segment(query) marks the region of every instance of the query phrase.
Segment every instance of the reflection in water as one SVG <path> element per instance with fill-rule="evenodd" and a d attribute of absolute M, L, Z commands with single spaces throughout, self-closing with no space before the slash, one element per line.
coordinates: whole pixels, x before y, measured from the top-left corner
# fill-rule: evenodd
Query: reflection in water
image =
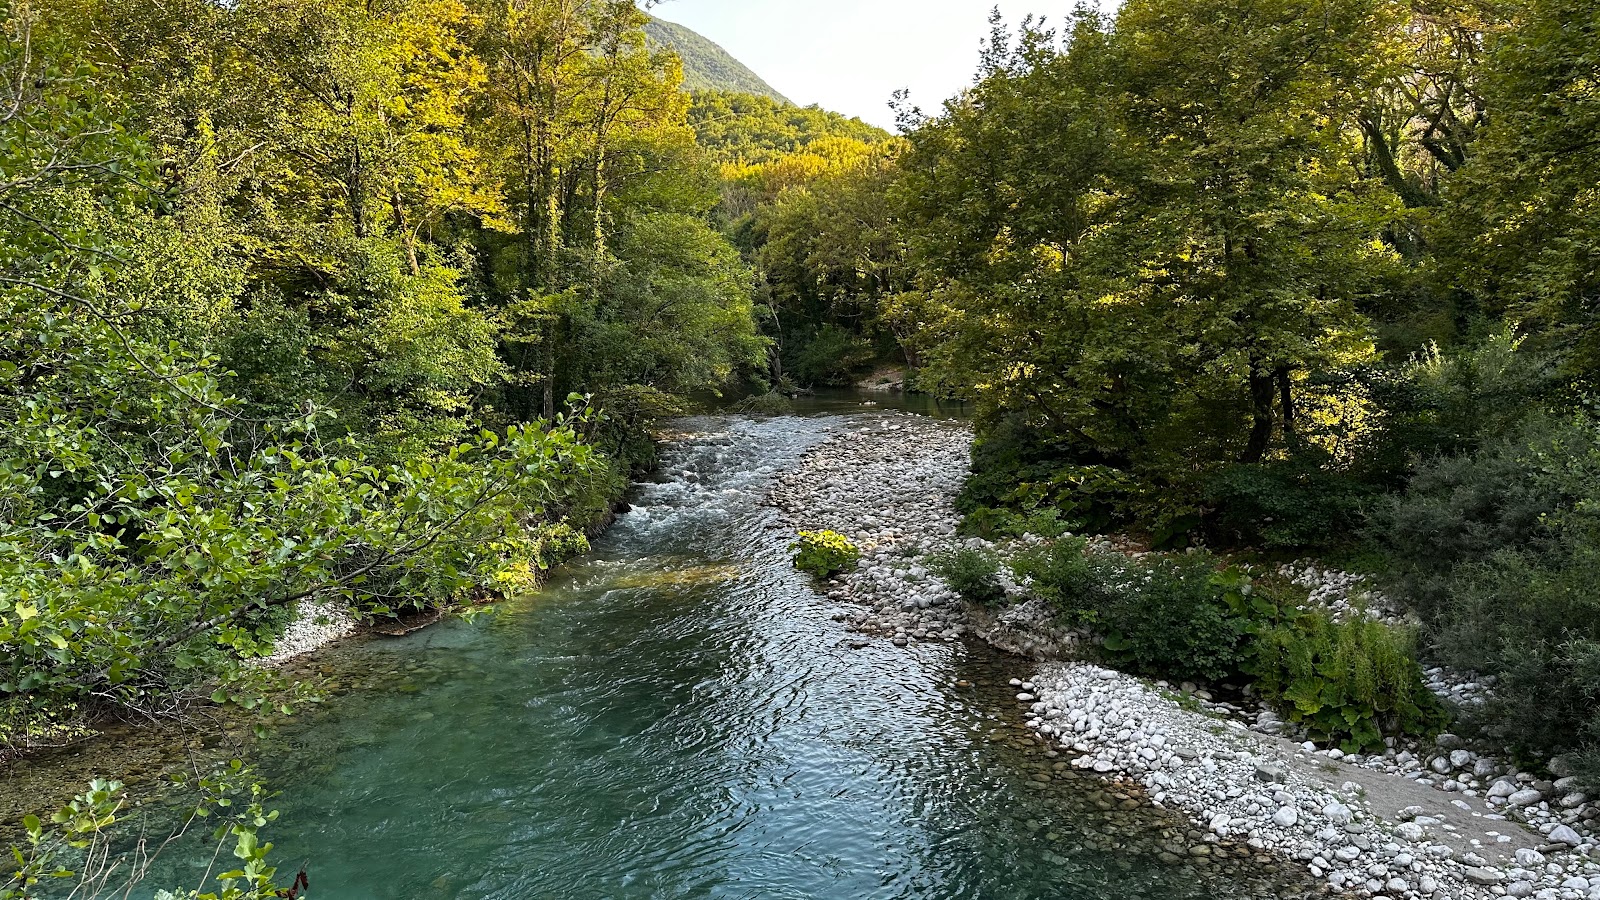
<path fill-rule="evenodd" d="M 264 746 L 262 770 L 283 793 L 277 855 L 286 868 L 309 866 L 315 897 L 339 900 L 458 898 L 1199 898 L 1300 896 L 1287 878 L 1222 853 L 1191 867 L 1186 824 L 1166 817 L 1068 771 L 1021 729 L 1003 680 L 1024 670 L 980 648 L 954 644 L 850 649 L 829 603 L 787 565 L 786 535 L 759 501 L 772 475 L 794 465 L 831 419 L 693 419 L 653 483 L 584 563 L 563 574 L 546 594 L 476 623 L 453 623 L 351 651 L 343 667 L 360 669 L 363 683 Z"/>

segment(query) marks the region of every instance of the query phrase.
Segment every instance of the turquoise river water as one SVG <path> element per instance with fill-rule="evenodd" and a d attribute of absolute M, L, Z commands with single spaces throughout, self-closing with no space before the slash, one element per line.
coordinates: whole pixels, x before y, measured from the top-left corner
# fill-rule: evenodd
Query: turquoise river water
<path fill-rule="evenodd" d="M 896 648 L 885 641 L 854 651 L 829 601 L 787 563 L 788 534 L 760 501 L 769 483 L 846 418 L 836 414 L 762 419 L 734 417 L 686 420 L 666 451 L 660 480 L 637 489 L 633 509 L 541 595 L 470 623 L 453 621 L 400 639 L 360 642 L 317 664 L 347 682 L 323 707 L 282 727 L 254 751 L 260 770 L 280 792 L 275 858 L 291 873 L 305 865 L 316 900 L 511 900 L 515 898 L 1060 898 L 1064 900 L 1185 900 L 1305 896 L 1304 881 L 1292 869 L 1220 846 L 1203 859 L 1186 852 L 1202 838 L 1187 822 L 1144 804 L 1139 796 L 1069 772 L 1020 726 L 1022 711 L 1005 679 L 1029 674 L 1029 664 L 964 642 Z M 191 859 L 155 880 L 184 878 L 208 852 L 196 849 Z"/>

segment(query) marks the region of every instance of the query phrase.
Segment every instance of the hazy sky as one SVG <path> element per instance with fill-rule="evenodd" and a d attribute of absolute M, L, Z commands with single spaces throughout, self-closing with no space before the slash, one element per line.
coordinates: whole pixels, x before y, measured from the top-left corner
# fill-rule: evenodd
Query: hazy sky
<path fill-rule="evenodd" d="M 1074 7 L 1074 0 L 667 0 L 651 11 L 663 19 L 686 25 L 718 43 L 790 99 L 805 106 L 813 103 L 887 127 L 894 123 L 887 104 L 896 89 L 911 88 L 913 102 L 929 112 L 972 80 L 981 44 L 988 33 L 987 16 L 996 5 L 1013 25 L 1029 13 L 1046 15 L 1057 23 Z"/>

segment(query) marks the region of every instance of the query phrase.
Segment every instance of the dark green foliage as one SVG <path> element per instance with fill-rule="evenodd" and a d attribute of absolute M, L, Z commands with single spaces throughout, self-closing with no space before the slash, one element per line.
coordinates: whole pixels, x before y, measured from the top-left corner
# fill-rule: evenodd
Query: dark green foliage
<path fill-rule="evenodd" d="M 1489 312 L 1517 320 L 1541 346 L 1562 350 L 1566 371 L 1592 386 L 1600 365 L 1600 321 L 1594 299 L 1600 290 L 1600 201 L 1595 192 L 1595 172 L 1600 170 L 1600 94 L 1594 88 L 1600 67 L 1593 49 L 1600 44 L 1600 8 L 1587 0 L 1523 0 L 1512 5 L 1514 26 L 1489 31 L 1481 92 L 1491 112 L 1485 130 L 1445 191 L 1446 208 L 1434 227 L 1441 279 Z"/>
<path fill-rule="evenodd" d="M 683 62 L 684 88 L 694 91 L 720 91 L 762 96 L 785 104 L 789 101 L 744 64 L 735 58 L 719 45 L 686 26 L 652 17 L 645 27 L 645 31 L 653 45 L 673 49 Z"/>
<path fill-rule="evenodd" d="M 969 548 L 961 548 L 930 557 L 929 567 L 966 601 L 982 606 L 996 606 L 1005 599 L 1005 591 L 999 580 L 1001 565 L 998 555 L 994 552 Z"/>
<path fill-rule="evenodd" d="M 794 555 L 793 562 L 796 568 L 817 578 L 824 578 L 841 573 L 853 566 L 860 558 L 859 549 L 846 537 L 836 532 L 826 530 L 817 532 L 801 531 L 798 540 L 790 548 Z"/>
<path fill-rule="evenodd" d="M 1493 702 L 1475 718 L 1523 754 L 1542 759 L 1561 752 L 1591 757 L 1600 749 L 1600 653 L 1600 598 L 1594 587 L 1600 583 L 1600 423 L 1590 413 L 1558 418 L 1535 411 L 1518 430 L 1485 442 L 1474 452 L 1438 458 L 1420 466 L 1406 493 L 1387 508 L 1380 528 L 1394 560 L 1393 590 L 1419 610 L 1429 642 L 1450 664 L 1499 677 Z"/>
<path fill-rule="evenodd" d="M 1304 596 L 1280 595 L 1253 582 L 1248 574 L 1207 554 L 1153 555 L 1131 560 L 1118 555 L 1089 553 L 1084 540 L 1064 540 L 1018 555 L 1011 568 L 1035 595 L 1052 604 L 1066 622 L 1100 634 L 1107 661 L 1151 677 L 1214 681 L 1244 673 L 1257 676 L 1263 696 L 1286 707 L 1293 720 L 1309 726 L 1316 740 L 1342 742 L 1349 751 L 1380 744 L 1384 734 L 1422 734 L 1443 724 L 1444 712 L 1422 683 L 1413 635 L 1368 621 L 1334 624 L 1325 613 L 1300 611 Z"/>
<path fill-rule="evenodd" d="M 1070 623 L 1076 625 L 1093 625 L 1098 621 L 1100 612 L 1112 599 L 1109 592 L 1121 571 L 1121 565 L 1107 557 L 1086 553 L 1086 541 L 1079 539 L 1064 539 L 1018 554 L 1010 564 L 1014 575 L 1026 583 L 1033 594 L 1051 604 Z"/>
<path fill-rule="evenodd" d="M 1218 578 L 1218 560 L 1207 555 L 1155 556 L 1135 561 L 1088 553 L 1082 540 L 1064 540 L 1019 556 L 1013 567 L 1017 577 L 1027 580 L 1034 594 L 1051 603 L 1072 624 L 1086 626 L 1103 638 L 1103 648 L 1110 661 L 1142 674 L 1180 679 L 1214 681 L 1234 675 L 1243 661 L 1244 620 L 1232 612 Z"/>
<path fill-rule="evenodd" d="M 1555 423 L 1543 420 L 1486 445 L 1474 453 L 1439 457 L 1421 465 L 1404 494 L 1393 497 L 1382 510 L 1375 532 L 1394 557 L 1393 584 L 1429 622 L 1446 616 L 1460 568 L 1481 562 L 1502 551 L 1522 552 L 1547 548 L 1553 538 L 1547 517 L 1575 498 L 1564 496 L 1560 484 L 1529 469 L 1531 441 L 1548 438 Z"/>
<path fill-rule="evenodd" d="M 1448 713 L 1423 682 L 1421 666 L 1416 662 L 1414 634 L 1360 617 L 1337 623 L 1323 610 L 1297 614 L 1282 624 L 1262 627 L 1251 636 L 1249 669 L 1261 694 L 1281 708 L 1291 720 L 1308 728 L 1314 741 L 1338 743 L 1348 754 L 1382 749 L 1385 734 L 1425 735 L 1440 729 L 1449 722 Z"/>
<path fill-rule="evenodd" d="M 1204 555 L 1188 555 L 1132 564 L 1101 588 L 1106 597 L 1098 611 L 1098 627 L 1105 638 L 1104 647 L 1114 660 L 1140 673 L 1180 679 L 1218 681 L 1235 674 L 1244 660 L 1244 622 L 1233 615 L 1215 581 L 1217 561 Z"/>
<path fill-rule="evenodd" d="M 1133 478 L 1087 453 L 1072 460 L 1073 445 L 1057 440 L 1023 416 L 1013 414 L 982 423 L 973 451 L 973 470 L 956 502 L 957 509 L 966 515 L 966 528 L 983 536 L 1030 531 L 1047 537 L 1055 535 L 1028 528 L 1029 519 L 1044 526 L 1053 518 L 1062 530 L 1099 533 L 1131 523 L 1131 510 L 1138 485 Z"/>
<path fill-rule="evenodd" d="M 1214 511 L 1205 519 L 1205 529 L 1214 542 L 1229 546 L 1249 546 L 1270 550 L 1298 550 L 1339 547 L 1359 540 L 1366 509 L 1379 500 L 1377 492 L 1359 482 L 1299 460 L 1232 466 L 1211 482 L 1204 505 Z"/>
<path fill-rule="evenodd" d="M 859 374 L 871 366 L 875 356 L 872 346 L 864 337 L 829 322 L 797 336 L 786 347 L 783 356 L 785 369 L 798 383 L 810 386 L 842 386 L 853 384 Z"/>

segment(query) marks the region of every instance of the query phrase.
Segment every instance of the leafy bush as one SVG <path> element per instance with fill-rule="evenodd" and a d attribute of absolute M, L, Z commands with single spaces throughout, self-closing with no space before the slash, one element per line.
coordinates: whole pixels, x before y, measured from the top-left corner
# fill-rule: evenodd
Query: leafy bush
<path fill-rule="evenodd" d="M 874 354 L 872 346 L 866 339 L 832 323 L 822 325 L 815 331 L 796 340 L 797 348 L 791 353 L 785 354 L 785 363 L 792 377 L 807 385 L 846 385 L 852 382 L 856 373 L 871 364 Z"/>
<path fill-rule="evenodd" d="M 1425 639 L 1446 663 L 1498 678 L 1492 702 L 1471 716 L 1483 727 L 1502 736 L 1516 753 L 1537 760 L 1560 754 L 1600 761 L 1600 600 L 1595 593 L 1600 575 L 1600 422 L 1590 413 L 1558 419 L 1535 410 L 1519 428 L 1470 452 L 1434 459 L 1419 466 L 1406 493 L 1390 502 L 1381 521 L 1383 541 L 1394 562 L 1389 589 L 1412 605 L 1423 619 Z M 1600 785 L 1599 763 L 1585 773 L 1592 783 Z"/>
<path fill-rule="evenodd" d="M 265 900 L 296 895 L 308 884 L 303 870 L 282 886 L 276 883 L 279 872 L 269 859 L 274 844 L 261 840 L 261 832 L 278 819 L 278 812 L 265 806 L 275 796 L 254 779 L 254 771 L 236 759 L 226 767 L 194 779 L 174 777 L 175 785 L 192 787 L 194 803 L 184 824 L 167 839 L 156 841 L 149 847 L 134 838 L 126 786 L 120 781 L 95 779 L 78 795 L 46 817 L 31 814 L 23 816 L 21 841 L 8 847 L 14 867 L 0 873 L 0 900 L 34 900 L 42 895 L 99 898 L 132 895 L 142 884 L 148 897 L 151 885 L 145 884 L 154 863 L 167 851 L 188 845 L 177 840 L 204 820 L 210 823 L 215 856 L 223 858 L 224 853 L 238 861 L 235 868 L 214 876 L 215 885 L 154 891 L 156 900 Z"/>
<path fill-rule="evenodd" d="M 1216 561 L 1207 555 L 1195 554 L 1137 563 L 1124 570 L 1122 583 L 1109 585 L 1102 589 L 1110 599 L 1105 602 L 1099 619 L 1105 648 L 1112 658 L 1139 673 L 1183 679 L 1216 681 L 1236 674 L 1245 658 L 1243 643 L 1247 621 L 1231 612 L 1215 580 L 1217 573 Z"/>
<path fill-rule="evenodd" d="M 1589 786 L 1600 787 L 1600 630 L 1600 544 L 1576 539 L 1562 552 L 1535 553 L 1507 549 L 1461 568 L 1450 580 L 1450 602 L 1430 630 L 1441 656 L 1448 662 L 1497 676 L 1490 702 L 1472 716 L 1481 727 L 1505 741 L 1519 755 L 1539 763 L 1559 753 L 1590 761 L 1583 774 Z"/>
<path fill-rule="evenodd" d="M 1002 602 L 1006 595 L 998 577 L 1001 567 L 998 555 L 993 552 L 969 548 L 962 548 L 934 556 L 929 561 L 929 568 L 940 577 L 965 600 L 984 606 L 995 606 Z"/>
<path fill-rule="evenodd" d="M 1415 657 L 1415 634 L 1361 617 L 1336 623 L 1324 610 L 1306 611 L 1285 623 L 1259 628 L 1251 640 L 1249 668 L 1263 696 L 1279 705 L 1292 721 L 1306 726 L 1315 741 L 1337 741 L 1347 753 L 1382 748 L 1384 734 L 1423 734 L 1444 727 L 1449 714 L 1423 683 L 1421 668 Z"/>
<path fill-rule="evenodd" d="M 1556 541 L 1548 517 L 1575 503 L 1584 490 L 1578 479 L 1558 477 L 1536 457 L 1543 455 L 1564 456 L 1585 440 L 1583 429 L 1539 415 L 1512 433 L 1473 452 L 1435 458 L 1419 466 L 1404 494 L 1394 497 L 1380 510 L 1374 535 L 1393 557 L 1394 586 L 1430 624 L 1447 618 L 1460 568 L 1485 559 L 1504 549 L 1543 555 Z"/>
<path fill-rule="evenodd" d="M 1013 565 L 1014 574 L 1028 582 L 1034 594 L 1052 604 L 1072 624 L 1091 627 L 1104 638 L 1103 648 L 1111 661 L 1142 674 L 1184 679 L 1217 680 L 1235 673 L 1242 661 L 1241 640 L 1246 630 L 1243 620 L 1230 609 L 1218 581 L 1218 561 L 1202 553 L 1142 561 L 1126 560 L 1089 553 L 1083 540 L 1066 540 L 1020 555 Z"/>
<path fill-rule="evenodd" d="M 844 571 L 855 565 L 860 556 L 858 548 L 843 535 L 829 530 L 815 532 L 800 531 L 798 541 L 789 547 L 795 553 L 794 564 L 797 569 L 819 578 L 825 578 Z"/>
<path fill-rule="evenodd" d="M 1040 548 L 1022 552 L 1012 561 L 1011 568 L 1016 578 L 1027 583 L 1032 593 L 1053 606 L 1072 625 L 1093 625 L 1109 598 L 1106 593 L 1117 568 L 1116 563 L 1089 554 L 1083 539 L 1059 540 Z"/>
<path fill-rule="evenodd" d="M 1384 733 L 1420 733 L 1442 726 L 1445 712 L 1423 685 L 1412 634 L 1371 622 L 1333 623 L 1326 613 L 1301 611 L 1297 597 L 1256 584 L 1246 572 L 1203 552 L 1129 560 L 1114 555 L 1087 553 L 1085 540 L 1066 540 L 1022 554 L 1013 562 L 1013 572 L 1073 624 L 1091 628 L 1103 638 L 1102 648 L 1110 662 L 1143 675 L 1214 682 L 1240 673 L 1257 676 L 1264 696 L 1288 705 L 1291 718 L 1308 726 L 1316 739 L 1341 741 L 1350 752 L 1380 742 Z"/>

